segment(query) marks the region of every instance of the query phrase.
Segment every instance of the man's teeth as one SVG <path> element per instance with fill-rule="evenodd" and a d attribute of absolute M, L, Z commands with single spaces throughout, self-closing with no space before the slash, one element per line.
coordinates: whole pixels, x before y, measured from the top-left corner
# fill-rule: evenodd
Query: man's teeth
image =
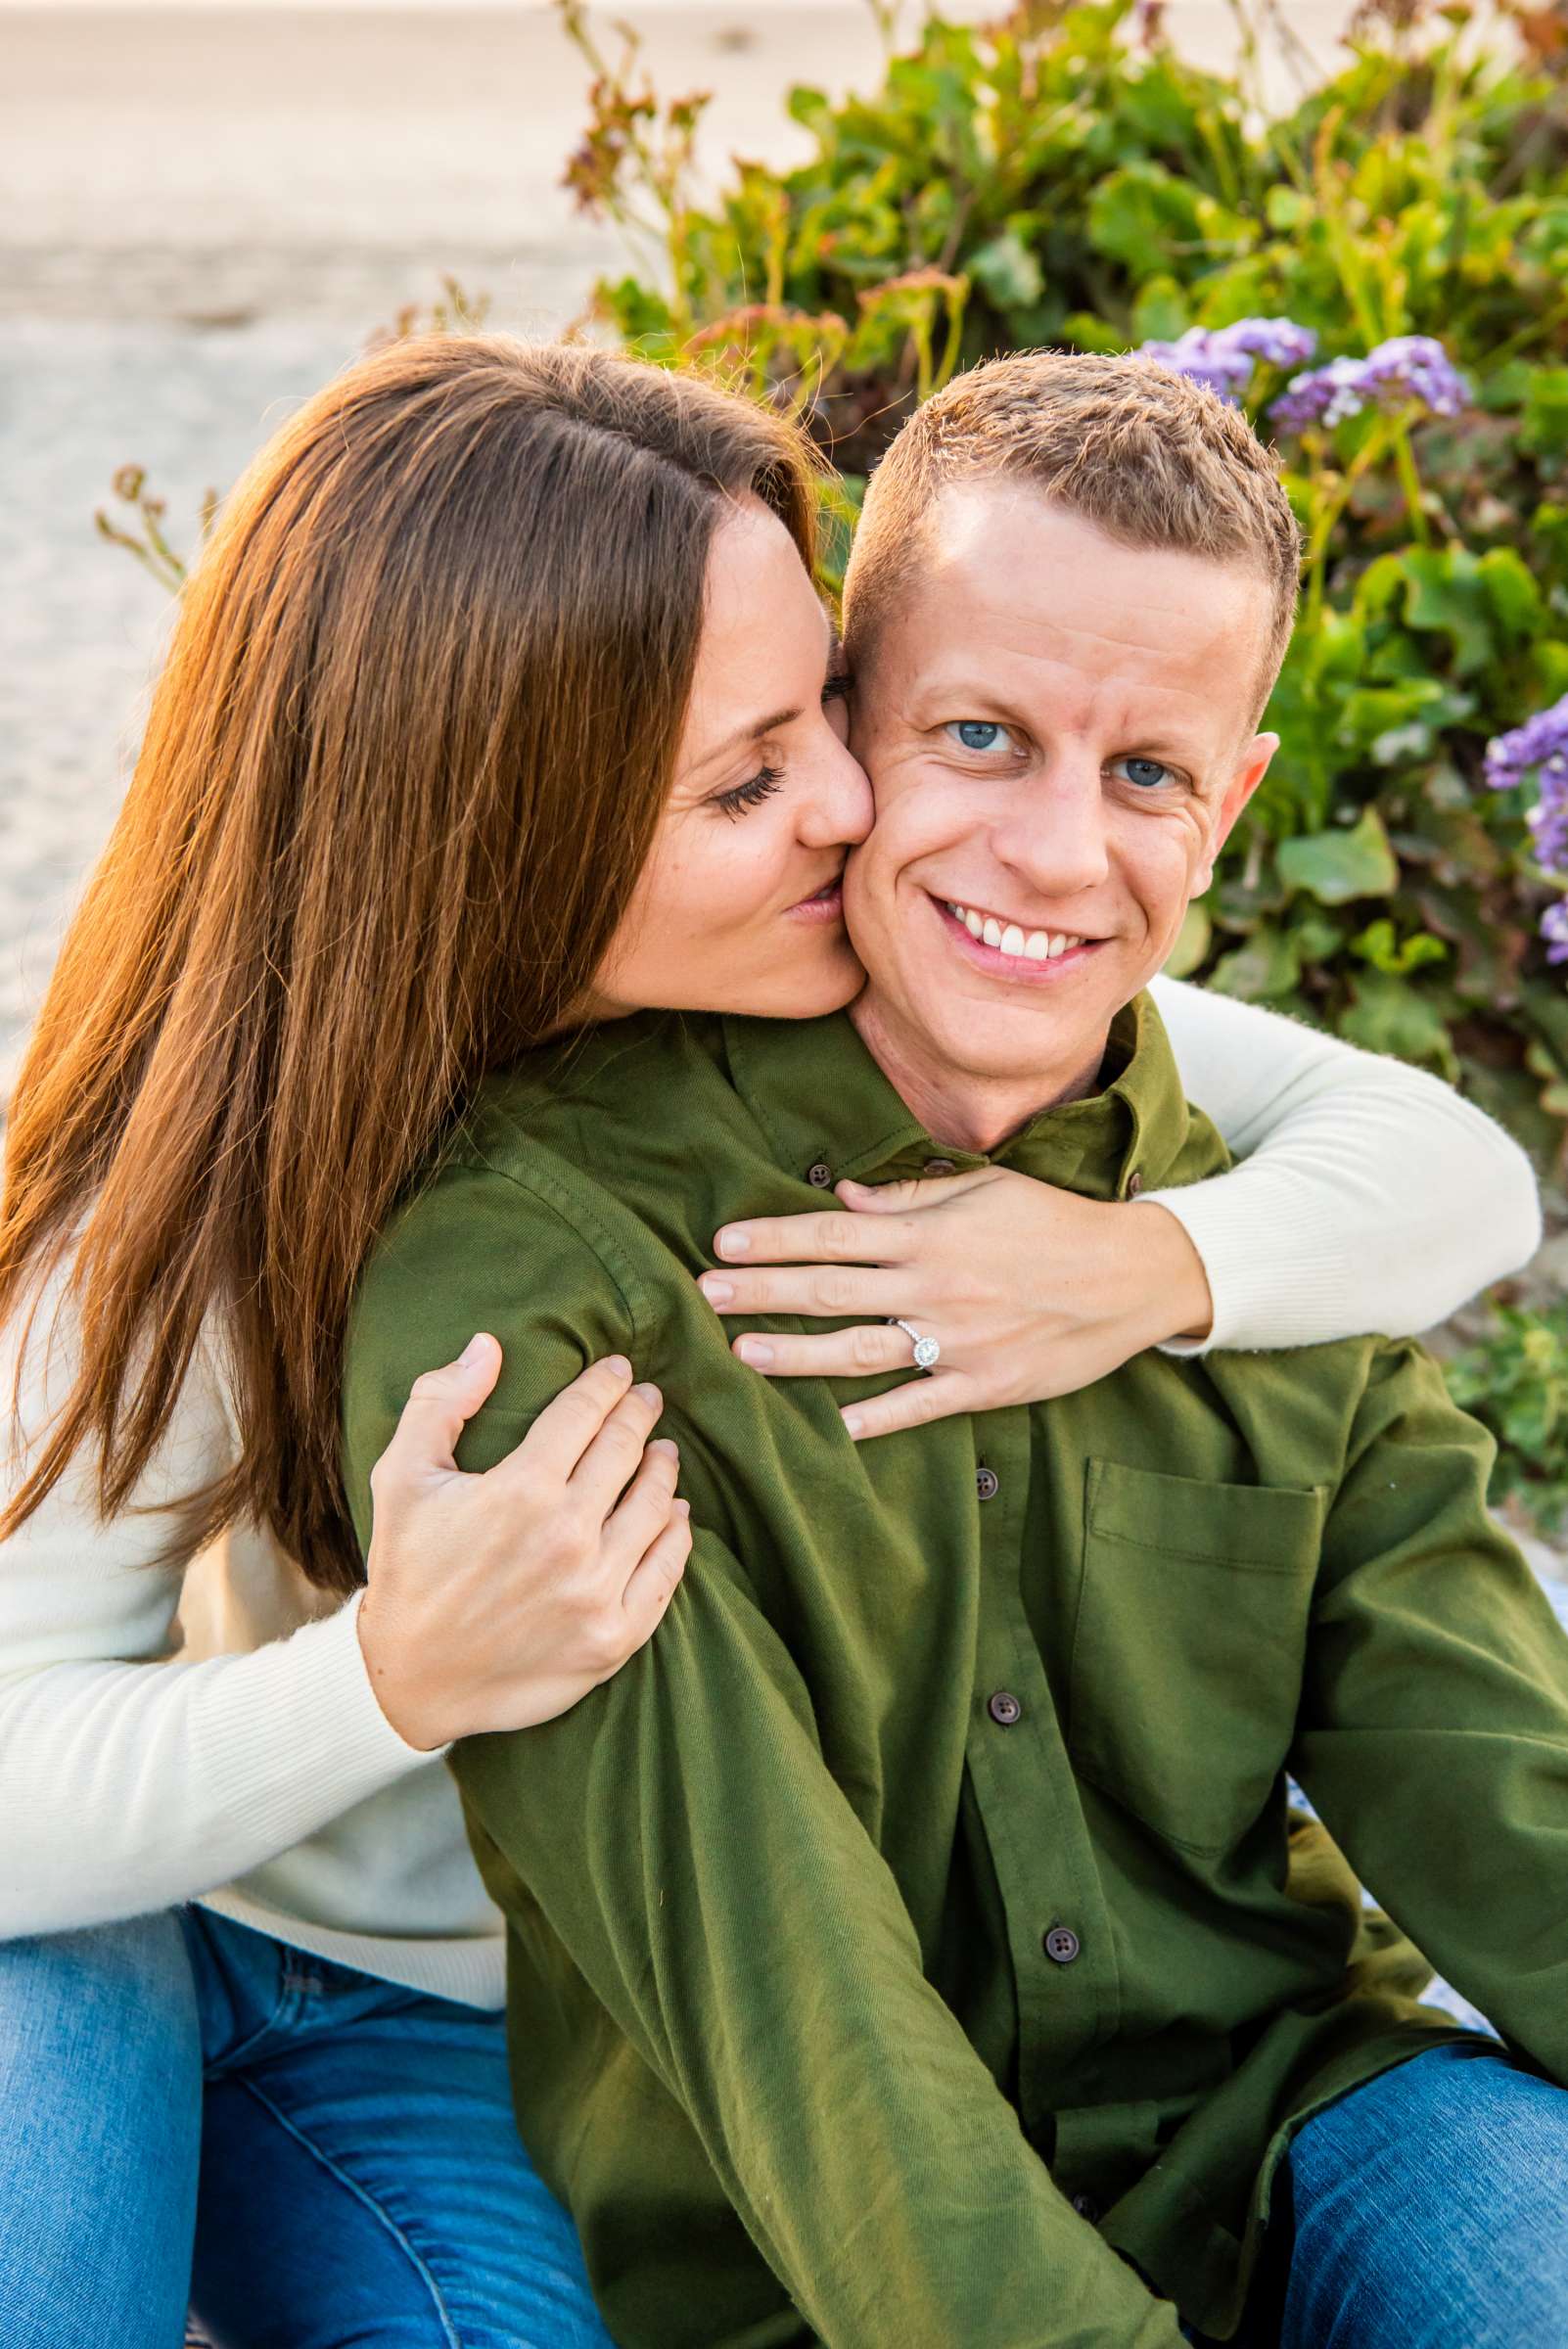
<path fill-rule="evenodd" d="M 1009 956 L 1038 960 L 1056 958 L 1069 949 L 1084 943 L 1080 936 L 1034 931 L 1027 934 L 1014 922 L 1004 926 L 995 919 L 948 900 L 947 910 L 968 929 L 972 937 Z"/>

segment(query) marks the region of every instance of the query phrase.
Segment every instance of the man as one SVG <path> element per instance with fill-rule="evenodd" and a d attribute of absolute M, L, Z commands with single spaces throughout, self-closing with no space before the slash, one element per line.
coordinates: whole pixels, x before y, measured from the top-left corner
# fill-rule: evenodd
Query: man
<path fill-rule="evenodd" d="M 514 2084 L 525 2139 L 576 2218 L 607 2325 L 623 2349 L 1109 2349 L 1237 2335 L 1297 2342 L 1545 2345 L 1568 2336 L 1560 2254 L 1536 2241 L 1527 2172 L 1559 2221 L 1568 2169 L 1568 1932 L 1554 1889 L 1568 1840 L 1568 1649 L 1528 1574 L 1484 1510 L 1488 1448 L 1417 1349 L 1370 1340 L 1267 1358 L 1143 1356 L 1084 1393 L 854 1446 L 841 1388 L 765 1384 L 739 1365 L 693 1278 L 726 1214 L 796 1210 L 838 1175 L 875 1182 L 991 1159 L 1102 1199 L 1201 1178 L 1224 1154 L 1184 1101 L 1145 988 L 1274 747 L 1255 730 L 1291 624 L 1297 540 L 1281 491 L 1245 426 L 1205 392 L 1129 362 L 1004 360 L 949 387 L 907 427 L 873 483 L 847 600 L 856 736 L 878 806 L 845 898 L 869 986 L 850 1014 L 817 1023 L 631 1020 L 511 1081 L 372 1268 L 349 1363 L 347 1448 L 356 1506 L 417 1362 L 486 1319 L 508 1350 L 503 1413 L 475 1429 L 467 1463 L 485 1466 L 583 1359 L 620 1347 L 665 1387 L 699 1539 L 680 1597 L 649 1649 L 563 1721 L 454 1756 L 477 1852 L 508 1919 Z M 1352 1865 L 1545 2081 L 1416 2003 L 1430 1970 L 1382 1915 L 1364 1916 Z M 1471 2153 L 1466 2188 L 1421 2203 L 1426 2131 Z M 1286 1808 L 1288 1766 L 1350 1856 Z M 1530 2132 L 1530 2164 L 1491 2148 L 1496 2130 Z"/>

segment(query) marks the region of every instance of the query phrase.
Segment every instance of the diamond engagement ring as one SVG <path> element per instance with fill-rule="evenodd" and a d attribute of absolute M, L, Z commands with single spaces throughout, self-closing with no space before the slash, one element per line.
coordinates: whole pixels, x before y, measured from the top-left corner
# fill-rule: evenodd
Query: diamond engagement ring
<path fill-rule="evenodd" d="M 922 1334 L 907 1321 L 898 1317 L 889 1317 L 889 1325 L 898 1327 L 909 1337 L 913 1344 L 915 1365 L 923 1372 L 929 1372 L 941 1359 L 941 1343 L 936 1337 Z"/>

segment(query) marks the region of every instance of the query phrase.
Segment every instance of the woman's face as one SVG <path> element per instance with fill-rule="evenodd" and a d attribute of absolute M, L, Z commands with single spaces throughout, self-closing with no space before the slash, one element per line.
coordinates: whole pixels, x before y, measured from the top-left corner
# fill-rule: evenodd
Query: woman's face
<path fill-rule="evenodd" d="M 774 1017 L 812 1017 L 841 1008 L 859 991 L 863 977 L 845 932 L 840 886 L 848 850 L 870 831 L 870 786 L 842 738 L 842 689 L 830 624 L 788 531 L 758 498 L 739 498 L 715 534 L 707 572 L 705 622 L 672 790 L 629 909 L 595 979 L 586 1016 L 603 1019 L 644 1008 L 718 1009 Z"/>

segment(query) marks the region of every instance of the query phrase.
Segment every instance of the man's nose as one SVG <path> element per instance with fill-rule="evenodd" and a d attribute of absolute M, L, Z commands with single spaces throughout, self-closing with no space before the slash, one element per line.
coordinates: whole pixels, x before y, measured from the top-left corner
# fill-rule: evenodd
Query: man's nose
<path fill-rule="evenodd" d="M 867 837 L 873 821 L 872 793 L 864 769 L 829 728 L 824 728 L 829 742 L 802 806 L 798 835 L 804 845 L 813 848 L 856 845 Z"/>
<path fill-rule="evenodd" d="M 1037 788 L 1019 795 L 1019 803 L 991 834 L 993 852 L 1043 897 L 1061 898 L 1104 884 L 1110 870 L 1103 784 L 1097 764 L 1076 762 L 1055 768 Z"/>

